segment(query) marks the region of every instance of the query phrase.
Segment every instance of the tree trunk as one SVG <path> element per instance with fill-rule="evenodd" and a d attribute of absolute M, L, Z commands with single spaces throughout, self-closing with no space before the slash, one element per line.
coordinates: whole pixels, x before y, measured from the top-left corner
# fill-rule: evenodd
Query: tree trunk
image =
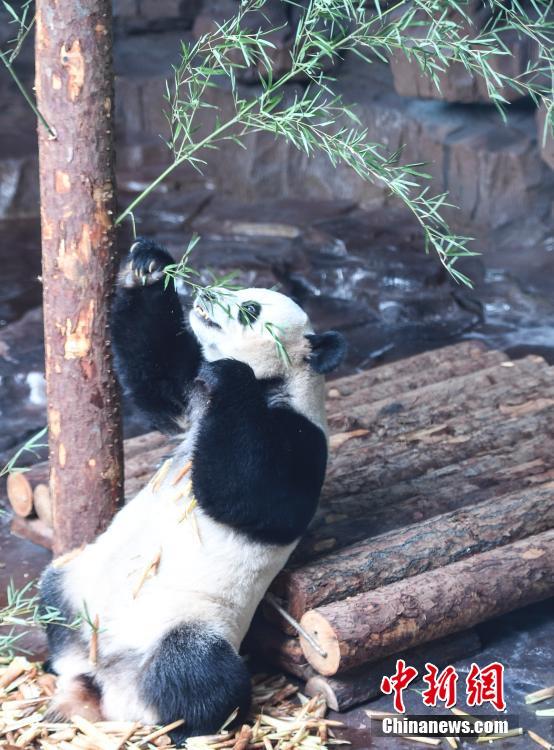
<path fill-rule="evenodd" d="M 302 618 L 301 625 L 319 644 L 327 655 L 322 657 L 304 638 L 300 638 L 302 649 L 312 667 L 321 674 L 329 676 L 472 626 L 480 622 L 554 594 L 554 529 L 543 533 L 396 583 L 309 611 Z"/>
<path fill-rule="evenodd" d="M 403 658 L 407 664 L 416 668 L 420 673 L 424 670 L 426 662 L 431 662 L 441 669 L 460 658 L 469 656 L 478 652 L 481 645 L 480 640 L 475 630 L 471 629 L 461 633 L 445 637 L 370 664 L 364 665 L 336 677 L 326 677 L 316 674 L 308 679 L 304 692 L 310 696 L 322 693 L 326 699 L 328 707 L 336 711 L 343 711 L 377 697 L 382 696 L 381 687 L 382 676 L 394 672 L 397 658 Z"/>
<path fill-rule="evenodd" d="M 115 511 L 122 492 L 122 447 L 117 387 L 112 368 L 108 316 L 117 260 L 114 246 L 113 97 L 111 6 L 110 0 L 90 0 L 85 5 L 55 0 L 36 0 L 36 89 L 38 106 L 55 134 L 55 139 L 39 124 L 39 146 L 46 366 L 50 460 L 50 487 L 53 504 L 54 548 L 56 555 L 90 540 L 106 528 Z"/>
<path fill-rule="evenodd" d="M 480 503 L 384 534 L 335 552 L 297 570 L 284 571 L 275 583 L 275 589 L 285 598 L 287 611 L 298 620 L 310 609 L 378 588 L 452 563 L 469 556 L 554 528 L 554 481 L 522 492 L 517 492 Z"/>

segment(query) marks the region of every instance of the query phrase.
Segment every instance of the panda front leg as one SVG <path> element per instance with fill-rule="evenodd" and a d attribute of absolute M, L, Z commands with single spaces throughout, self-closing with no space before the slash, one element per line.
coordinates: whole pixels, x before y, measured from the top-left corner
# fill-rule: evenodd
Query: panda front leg
<path fill-rule="evenodd" d="M 197 379 L 206 391 L 208 402 L 195 439 L 192 474 L 194 496 L 202 509 L 214 519 L 245 533 L 254 540 L 269 544 L 288 545 L 302 537 L 317 507 L 327 461 L 327 442 L 323 431 L 308 419 L 286 405 L 269 407 L 263 381 L 258 381 L 250 367 L 242 362 L 227 359 L 203 364 Z"/>
<path fill-rule="evenodd" d="M 150 240 L 140 239 L 133 244 L 119 274 L 111 317 L 111 332 L 118 374 L 124 386 L 128 388 L 136 405 L 148 416 L 155 427 L 169 433 L 177 431 L 177 421 L 184 413 L 191 384 L 198 371 L 201 359 L 200 348 L 194 336 L 186 327 L 181 303 L 172 283 L 165 287 L 163 270 L 174 258 L 163 248 Z"/>

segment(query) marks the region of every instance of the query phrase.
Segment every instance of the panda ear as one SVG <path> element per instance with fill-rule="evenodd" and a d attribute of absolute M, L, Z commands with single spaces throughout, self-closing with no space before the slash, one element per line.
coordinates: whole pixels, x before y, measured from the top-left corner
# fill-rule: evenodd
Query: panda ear
<path fill-rule="evenodd" d="M 310 334 L 306 335 L 311 347 L 311 353 L 308 357 L 307 360 L 314 371 L 320 374 L 325 374 L 330 372 L 340 365 L 345 355 L 347 347 L 345 338 L 339 333 L 335 331 L 329 331 L 321 334 Z"/>

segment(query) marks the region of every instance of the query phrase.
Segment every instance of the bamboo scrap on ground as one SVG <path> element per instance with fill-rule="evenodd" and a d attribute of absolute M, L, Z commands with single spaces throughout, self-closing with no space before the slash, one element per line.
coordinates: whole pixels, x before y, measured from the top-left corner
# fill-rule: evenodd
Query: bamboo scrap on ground
<path fill-rule="evenodd" d="M 329 676 L 474 625 L 479 622 L 554 594 L 554 529 L 528 538 L 392 584 L 308 611 L 301 620 L 301 625 L 319 644 L 326 654 L 325 658 L 300 636 L 300 643 L 308 662 L 321 674 Z"/>
<path fill-rule="evenodd" d="M 0 746 L 24 747 L 33 750 L 116 750 L 144 748 L 154 746 L 169 750 L 174 747 L 167 732 L 187 722 L 181 719 L 162 727 L 149 726 L 134 722 L 90 721 L 78 715 L 73 716 L 71 721 L 51 721 L 45 715 L 55 687 L 55 677 L 42 672 L 40 666 L 17 656 L 9 665 L 0 668 Z M 253 705 L 247 724 L 232 730 L 224 728 L 214 735 L 189 739 L 186 746 L 190 750 L 218 750 L 222 748 L 237 749 L 286 747 L 290 750 L 314 750 L 345 742 L 329 736 L 328 729 L 342 726 L 341 722 L 325 719 L 327 707 L 321 695 L 310 699 L 298 694 L 298 688 L 289 684 L 284 676 L 271 677 L 260 675 L 253 678 Z"/>

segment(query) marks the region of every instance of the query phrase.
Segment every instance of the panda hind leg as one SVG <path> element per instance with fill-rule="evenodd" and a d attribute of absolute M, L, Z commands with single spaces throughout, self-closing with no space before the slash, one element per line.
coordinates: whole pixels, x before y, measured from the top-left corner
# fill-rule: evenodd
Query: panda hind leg
<path fill-rule="evenodd" d="M 191 623 L 176 628 L 168 633 L 159 644 L 147 665 L 142 678 L 141 697 L 157 714 L 158 722 L 164 725 L 182 718 L 186 724 L 172 733 L 172 740 L 178 743 L 191 736 L 215 733 L 238 708 L 237 723 L 245 718 L 251 703 L 251 679 L 247 668 L 242 659 L 225 639 L 209 630 L 205 624 Z"/>
<path fill-rule="evenodd" d="M 40 582 L 40 608 L 43 615 L 51 615 L 52 619 L 46 626 L 46 631 L 49 649 L 49 657 L 44 666 L 46 671 L 51 672 L 57 675 L 56 691 L 47 708 L 47 719 L 52 722 L 69 720 L 74 714 L 78 714 L 91 721 L 97 721 L 102 718 L 100 706 L 100 693 L 91 671 L 91 667 L 86 649 L 80 639 L 78 629 L 73 624 L 77 619 L 77 614 L 67 600 L 64 589 L 64 569 L 50 566 L 44 572 Z"/>

